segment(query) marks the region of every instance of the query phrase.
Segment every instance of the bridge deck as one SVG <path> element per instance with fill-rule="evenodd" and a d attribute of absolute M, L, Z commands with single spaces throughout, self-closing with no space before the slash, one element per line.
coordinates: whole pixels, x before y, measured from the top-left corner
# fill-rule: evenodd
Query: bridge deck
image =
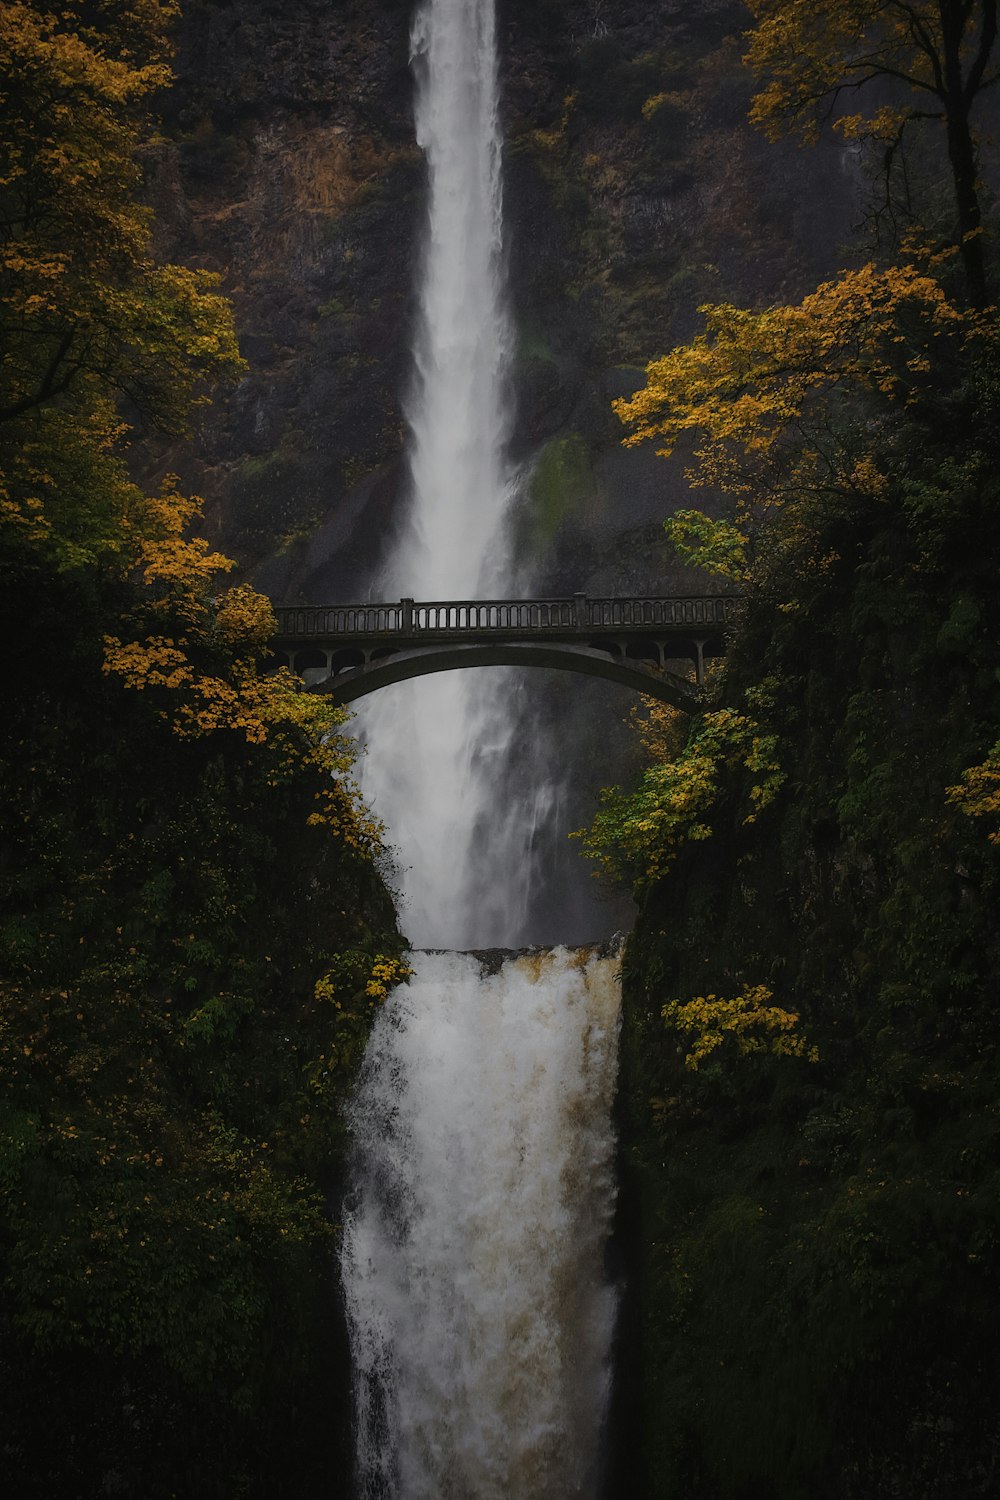
<path fill-rule="evenodd" d="M 399 645 L 433 638 L 471 641 L 504 637 L 522 639 L 565 639 L 632 636 L 647 633 L 658 637 L 720 634 L 734 618 L 738 600 L 732 595 L 664 597 L 592 598 L 579 594 L 557 599 L 416 602 L 412 599 L 366 604 L 318 606 L 276 606 L 278 629 L 274 644 L 284 649 L 293 644 L 371 644 L 378 641 Z"/>
<path fill-rule="evenodd" d="M 312 691 L 331 693 L 343 704 L 409 677 L 473 666 L 538 666 L 579 672 L 620 682 L 691 711 L 695 706 L 690 683 L 667 669 L 670 662 L 685 657 L 694 663 L 696 685 L 704 681 L 705 659 L 724 651 L 726 628 L 735 618 L 738 600 L 730 595 L 672 597 L 593 598 L 578 594 L 566 598 L 522 600 L 401 601 L 348 605 L 276 607 L 278 630 L 272 642 L 275 660 L 285 659 Z"/>

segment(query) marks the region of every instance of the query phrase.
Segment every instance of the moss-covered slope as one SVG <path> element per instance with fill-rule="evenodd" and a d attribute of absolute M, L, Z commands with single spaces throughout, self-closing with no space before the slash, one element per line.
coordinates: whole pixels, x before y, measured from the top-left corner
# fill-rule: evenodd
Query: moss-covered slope
<path fill-rule="evenodd" d="M 995 1396 L 1000 1375 L 1000 1062 L 996 1016 L 1000 867 L 989 816 L 972 820 L 947 792 L 990 751 L 1000 725 L 1000 600 L 995 585 L 999 546 L 995 391 L 987 379 L 977 398 L 930 403 L 925 423 L 899 422 L 894 485 L 879 503 L 841 503 L 811 540 L 826 563 L 806 582 L 753 592 L 720 693 L 724 702 L 753 704 L 776 738 L 786 782 L 773 804 L 747 823 L 744 770 L 727 772 L 707 840 L 688 844 L 666 877 L 646 889 L 627 952 L 622 1111 L 625 1204 L 635 1250 L 625 1366 L 630 1389 L 642 1391 L 637 1492 L 719 1500 L 871 1500 L 894 1496 L 965 1500 L 994 1493 L 1000 1440 Z M 762 984 L 798 1022 L 820 1058 L 740 1054 L 732 1033 L 695 1072 L 684 1063 L 691 1041 L 660 1015 L 670 1002 L 733 995 Z"/>

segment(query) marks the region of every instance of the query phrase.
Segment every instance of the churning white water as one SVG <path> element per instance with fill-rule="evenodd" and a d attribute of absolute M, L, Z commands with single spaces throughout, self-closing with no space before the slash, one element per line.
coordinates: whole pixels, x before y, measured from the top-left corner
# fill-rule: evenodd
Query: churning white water
<path fill-rule="evenodd" d="M 345 1213 L 342 1270 L 354 1361 L 359 1488 L 364 1500 L 595 1500 L 614 1298 L 601 1273 L 613 1202 L 611 1100 L 615 1073 L 618 1000 L 615 960 L 590 950 L 556 950 L 508 959 L 493 973 L 471 952 L 416 952 L 414 977 L 387 1002 L 371 1038 L 352 1115 L 355 1188 Z M 430 601 L 503 594 L 516 588 L 507 522 L 513 491 L 506 465 L 506 384 L 511 338 L 504 302 L 501 184 L 493 0 L 423 0 L 412 26 L 418 140 L 428 158 L 429 206 L 413 384 L 408 410 L 413 503 L 378 592 Z M 431 676 L 374 694 L 361 716 L 368 749 L 363 783 L 401 856 L 402 922 L 416 949 L 467 949 L 519 945 L 530 900 L 532 835 L 552 793 L 543 783 L 503 798 L 513 747 L 512 675 L 495 668 Z"/>
<path fill-rule="evenodd" d="M 364 1496 L 401 1496 L 408 1500 L 562 1500 L 595 1494 L 614 1297 L 601 1274 L 612 1197 L 612 1142 L 608 1126 L 614 1082 L 618 1001 L 615 960 L 577 949 L 508 959 L 499 975 L 483 975 L 473 954 L 418 954 L 419 975 L 381 1016 L 369 1050 L 355 1118 L 364 1182 L 363 1208 L 352 1221 L 345 1259 L 345 1281 L 354 1340 L 359 1454 Z"/>

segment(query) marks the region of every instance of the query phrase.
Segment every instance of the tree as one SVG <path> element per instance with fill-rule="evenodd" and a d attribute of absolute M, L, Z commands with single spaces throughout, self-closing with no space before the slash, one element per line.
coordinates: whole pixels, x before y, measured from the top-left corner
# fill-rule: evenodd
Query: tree
<path fill-rule="evenodd" d="M 980 95 L 1000 77 L 993 60 L 997 36 L 997 0 L 748 0 L 757 23 L 750 33 L 746 60 L 765 82 L 752 105 L 751 117 L 772 139 L 790 128 L 814 140 L 819 116 L 838 108 L 845 94 L 859 94 L 881 84 L 896 96 L 894 102 L 838 121 L 839 127 L 854 138 L 886 142 L 889 160 L 909 123 L 922 118 L 944 122 L 957 214 L 958 238 L 971 304 L 981 308 L 989 302 L 972 112 Z"/>
<path fill-rule="evenodd" d="M 783 513 L 783 550 L 798 552 L 796 566 L 806 566 L 809 548 L 801 546 L 803 513 L 829 503 L 838 508 L 862 495 L 879 499 L 887 482 L 872 449 L 883 417 L 916 408 L 932 397 L 950 363 L 960 364 L 965 346 L 990 339 L 991 323 L 956 307 L 931 269 L 905 265 L 881 270 L 869 263 L 819 287 L 799 304 L 754 311 L 723 305 L 702 307 L 706 331 L 647 366 L 647 386 L 613 406 L 629 430 L 626 445 L 656 440 L 660 454 L 669 455 L 682 439 L 694 439 L 694 463 L 687 476 L 694 485 L 715 486 L 735 499 L 735 523 L 710 519 L 696 511 L 679 511 L 666 527 L 685 560 L 734 581 L 748 574 L 746 548 L 760 543 L 756 531 L 763 516 Z"/>
<path fill-rule="evenodd" d="M 171 434 L 182 434 L 213 381 L 242 369 L 230 309 L 209 273 L 156 263 L 150 251 L 151 212 L 141 203 L 141 152 L 152 136 L 151 97 L 170 79 L 168 27 L 177 10 L 174 0 L 71 0 L 56 11 L 16 0 L 0 8 L 0 520 L 8 547 L 42 551 L 65 567 L 122 552 L 124 535 L 137 524 L 143 498 L 129 480 L 122 456 L 130 428 L 144 421 Z"/>
<path fill-rule="evenodd" d="M 56 13 L 17 0 L 0 8 L 0 268 L 0 420 L 10 421 L 90 382 L 130 399 L 138 409 L 167 430 L 183 431 L 197 383 L 238 361 L 227 307 L 212 291 L 216 278 L 180 267 L 156 265 L 149 252 L 150 213 L 138 200 L 142 170 L 137 155 L 151 133 L 150 97 L 169 81 L 168 27 L 178 8 L 172 0 L 137 0 L 126 7 L 111 0 L 66 4 Z"/>
<path fill-rule="evenodd" d="M 600 807 L 590 828 L 579 830 L 572 836 L 582 838 L 584 853 L 598 863 L 598 870 L 614 878 L 632 878 L 638 891 L 662 878 L 685 846 L 711 837 L 723 781 L 734 772 L 747 772 L 741 794 L 743 822 L 750 824 L 774 801 L 787 777 L 777 759 L 778 747 L 775 736 L 763 733 L 755 720 L 726 707 L 696 717 L 683 744 L 674 727 L 662 723 L 638 724 L 640 738 L 652 758 L 635 790 L 627 793 L 616 787 L 602 789 Z"/>

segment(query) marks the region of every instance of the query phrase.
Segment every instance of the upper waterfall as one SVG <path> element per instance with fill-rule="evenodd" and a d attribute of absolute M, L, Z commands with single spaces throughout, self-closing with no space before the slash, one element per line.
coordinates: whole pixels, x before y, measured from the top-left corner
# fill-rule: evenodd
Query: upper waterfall
<path fill-rule="evenodd" d="M 416 133 L 428 164 L 428 218 L 421 264 L 414 369 L 407 405 L 411 490 L 406 518 L 378 587 L 386 593 L 436 599 L 510 590 L 514 565 L 506 524 L 513 491 L 507 466 L 510 323 L 505 304 L 501 157 L 494 8 L 491 0 L 424 0 L 412 24 L 411 47 L 416 83 Z M 364 787 L 399 850 L 403 927 L 417 946 L 459 948 L 516 945 L 521 942 L 533 829 L 549 794 L 544 781 L 513 799 L 498 800 L 513 731 L 509 674 L 489 669 L 396 686 L 363 710 L 361 718 L 371 750 L 363 772 Z"/>
<path fill-rule="evenodd" d="M 502 190 L 493 6 L 490 0 L 431 0 L 418 11 L 412 31 L 412 55 L 417 79 L 416 134 L 427 160 L 429 179 L 428 231 L 424 252 L 413 386 L 407 407 L 411 431 L 409 451 L 413 499 L 409 523 L 392 562 L 399 585 L 433 599 L 489 590 L 491 575 L 499 581 L 508 569 L 501 529 L 509 493 L 504 467 L 507 432 L 506 376 L 511 344 L 503 287 Z"/>

